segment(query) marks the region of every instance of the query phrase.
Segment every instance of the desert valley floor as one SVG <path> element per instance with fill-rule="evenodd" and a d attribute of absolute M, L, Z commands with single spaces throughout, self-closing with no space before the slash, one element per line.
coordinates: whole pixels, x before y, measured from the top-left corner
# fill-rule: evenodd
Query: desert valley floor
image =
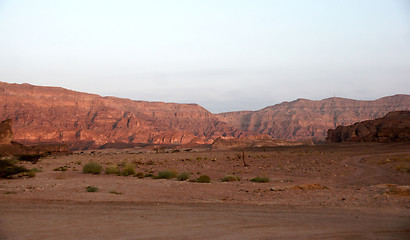
<path fill-rule="evenodd" d="M 328 144 L 311 146 L 278 147 L 246 149 L 244 153 L 247 166 L 243 162 L 241 151 L 200 149 L 139 149 L 79 151 L 67 156 L 52 156 L 40 159 L 37 164 L 23 163 L 26 167 L 39 169 L 34 178 L 0 179 L 0 239 L 179 239 L 183 238 L 196 239 L 410 239 L 410 143 L 395 143 Z M 206 173 L 210 178 L 212 183 L 202 183 L 172 179 L 153 179 L 150 175 L 156 176 L 161 170 L 172 170 L 178 172 L 189 172 L 191 181 Z M 104 174 L 104 170 L 111 165 L 121 168 L 126 165 L 133 165 L 138 176 L 121 176 Z M 83 166 L 92 160 L 104 166 L 101 174 L 82 174 Z M 270 182 L 260 184 L 249 180 L 257 176 L 269 177 Z M 222 182 L 221 178 L 231 175 L 239 177 L 240 181 Z M 98 187 L 98 192 L 86 192 L 86 186 Z"/>

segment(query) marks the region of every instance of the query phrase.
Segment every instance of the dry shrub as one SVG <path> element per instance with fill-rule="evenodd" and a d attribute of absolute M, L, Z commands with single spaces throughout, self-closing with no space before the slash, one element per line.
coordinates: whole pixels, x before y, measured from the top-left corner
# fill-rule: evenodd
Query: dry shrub
<path fill-rule="evenodd" d="M 202 175 L 198 177 L 197 182 L 202 183 L 210 183 L 211 181 L 210 177 L 206 175 Z"/>
<path fill-rule="evenodd" d="M 189 179 L 190 175 L 191 174 L 187 172 L 183 172 L 179 174 L 178 174 L 176 178 L 177 178 L 178 181 L 185 181 Z"/>
<path fill-rule="evenodd" d="M 116 165 L 111 165 L 107 167 L 105 171 L 106 174 L 112 174 L 119 175 L 120 173 L 120 171 Z"/>
<path fill-rule="evenodd" d="M 158 176 L 154 177 L 157 179 L 171 179 L 176 177 L 178 173 L 176 172 L 178 171 L 172 170 L 163 170 L 158 172 Z"/>
<path fill-rule="evenodd" d="M 264 183 L 270 182 L 270 179 L 268 177 L 264 177 L 258 176 L 256 177 L 255 177 L 250 180 L 251 182 Z"/>
<path fill-rule="evenodd" d="M 240 181 L 240 178 L 236 176 L 232 175 L 228 175 L 224 177 L 220 180 L 223 182 L 238 181 Z"/>
<path fill-rule="evenodd" d="M 102 165 L 98 163 L 94 162 L 90 162 L 86 164 L 85 164 L 83 168 L 83 173 L 100 174 L 102 170 Z"/>

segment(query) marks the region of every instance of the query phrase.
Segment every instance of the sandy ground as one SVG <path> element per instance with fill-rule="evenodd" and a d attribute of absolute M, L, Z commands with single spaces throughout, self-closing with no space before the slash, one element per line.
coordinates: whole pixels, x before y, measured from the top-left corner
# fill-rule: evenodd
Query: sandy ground
<path fill-rule="evenodd" d="M 393 144 L 346 144 L 306 147 L 288 147 L 245 150 L 245 161 L 250 166 L 244 166 L 239 151 L 212 151 L 204 149 L 173 153 L 170 149 L 160 153 L 141 149 L 87 151 L 68 156 L 48 157 L 33 165 L 25 162 L 26 167 L 42 169 L 34 178 L 0 179 L 0 239 L 83 239 L 174 239 L 179 238 L 212 239 L 410 239 L 410 175 L 406 171 L 410 166 L 410 143 L 397 143 Z M 95 175 L 81 173 L 82 167 L 89 161 L 99 162 L 105 167 L 112 165 L 134 164 L 137 172 L 157 174 L 160 170 L 173 169 L 179 172 L 189 171 L 193 180 L 203 174 L 210 175 L 212 183 L 196 183 L 185 181 L 120 176 L 103 174 Z M 242 181 L 221 183 L 220 179 L 229 174 L 239 176 Z M 248 181 L 255 176 L 267 176 L 272 180 L 268 183 L 255 183 Z M 91 193 L 84 189 L 88 186 L 96 186 L 100 191 Z M 68 170 L 63 172 L 53 170 L 65 166 Z"/>

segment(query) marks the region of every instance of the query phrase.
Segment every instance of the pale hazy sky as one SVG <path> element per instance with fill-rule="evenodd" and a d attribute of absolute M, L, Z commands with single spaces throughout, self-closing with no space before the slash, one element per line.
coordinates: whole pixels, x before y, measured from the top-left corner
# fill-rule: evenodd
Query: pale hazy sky
<path fill-rule="evenodd" d="M 298 98 L 319 99 L 335 96 L 366 100 L 401 93 L 410 94 L 410 1 L 406 0 L 207 0 L 114 0 L 110 1 L 94 0 L 0 0 L 0 81 L 12 83 L 28 83 L 47 86 L 58 86 L 80 91 L 140 100 L 188 103 L 197 103 L 214 113 L 218 112 L 240 110 L 255 110 L 284 101 L 290 101 Z"/>

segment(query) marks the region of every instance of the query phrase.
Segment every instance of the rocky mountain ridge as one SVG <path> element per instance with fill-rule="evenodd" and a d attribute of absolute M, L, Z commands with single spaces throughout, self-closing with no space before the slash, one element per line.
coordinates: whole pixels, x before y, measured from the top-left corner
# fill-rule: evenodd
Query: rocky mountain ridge
<path fill-rule="evenodd" d="M 23 143 L 66 143 L 73 149 L 118 145 L 131 146 L 142 144 L 212 144 L 214 140 L 221 137 L 223 139 L 264 135 L 274 139 L 300 140 L 313 139 L 324 140 L 328 129 L 334 128 L 339 125 L 347 125 L 360 121 L 378 118 L 391 111 L 404 110 L 410 110 L 410 95 L 397 95 L 383 98 L 373 101 L 362 101 L 339 98 L 333 98 L 316 101 L 300 99 L 267 107 L 258 111 L 250 111 L 213 114 L 197 104 L 184 104 L 140 101 L 111 97 L 103 97 L 98 95 L 78 92 L 56 87 L 43 87 L 26 84 L 11 84 L 0 81 L 0 121 L 6 119 L 12 119 L 14 137 L 15 141 Z"/>
<path fill-rule="evenodd" d="M 245 111 L 222 113 L 217 115 L 219 120 L 225 122 L 242 131 L 252 131 L 257 133 L 271 136 L 272 138 L 283 139 L 291 139 L 295 140 L 314 139 L 321 140 L 326 138 L 327 130 L 342 125 L 348 125 L 356 122 L 378 118 L 383 116 L 392 111 L 405 110 L 410 110 L 410 95 L 395 95 L 378 99 L 374 101 L 365 101 L 340 98 L 330 98 L 318 101 L 304 99 L 300 99 L 290 102 L 285 102 L 256 111 Z"/>
<path fill-rule="evenodd" d="M 212 143 L 215 138 L 222 136 L 236 137 L 241 132 L 220 121 L 211 113 L 197 104 L 184 104 L 136 101 L 112 97 L 102 97 L 97 95 L 77 92 L 57 87 L 42 87 L 25 84 L 11 84 L 0 82 L 0 116 L 5 119 L 10 118 L 14 121 L 13 130 L 15 140 L 22 143 L 53 142 L 63 142 L 69 144 L 72 148 L 103 145 L 107 143 L 123 142 L 136 144 L 140 143 L 161 144 L 183 144 L 191 142 L 202 143 Z"/>

